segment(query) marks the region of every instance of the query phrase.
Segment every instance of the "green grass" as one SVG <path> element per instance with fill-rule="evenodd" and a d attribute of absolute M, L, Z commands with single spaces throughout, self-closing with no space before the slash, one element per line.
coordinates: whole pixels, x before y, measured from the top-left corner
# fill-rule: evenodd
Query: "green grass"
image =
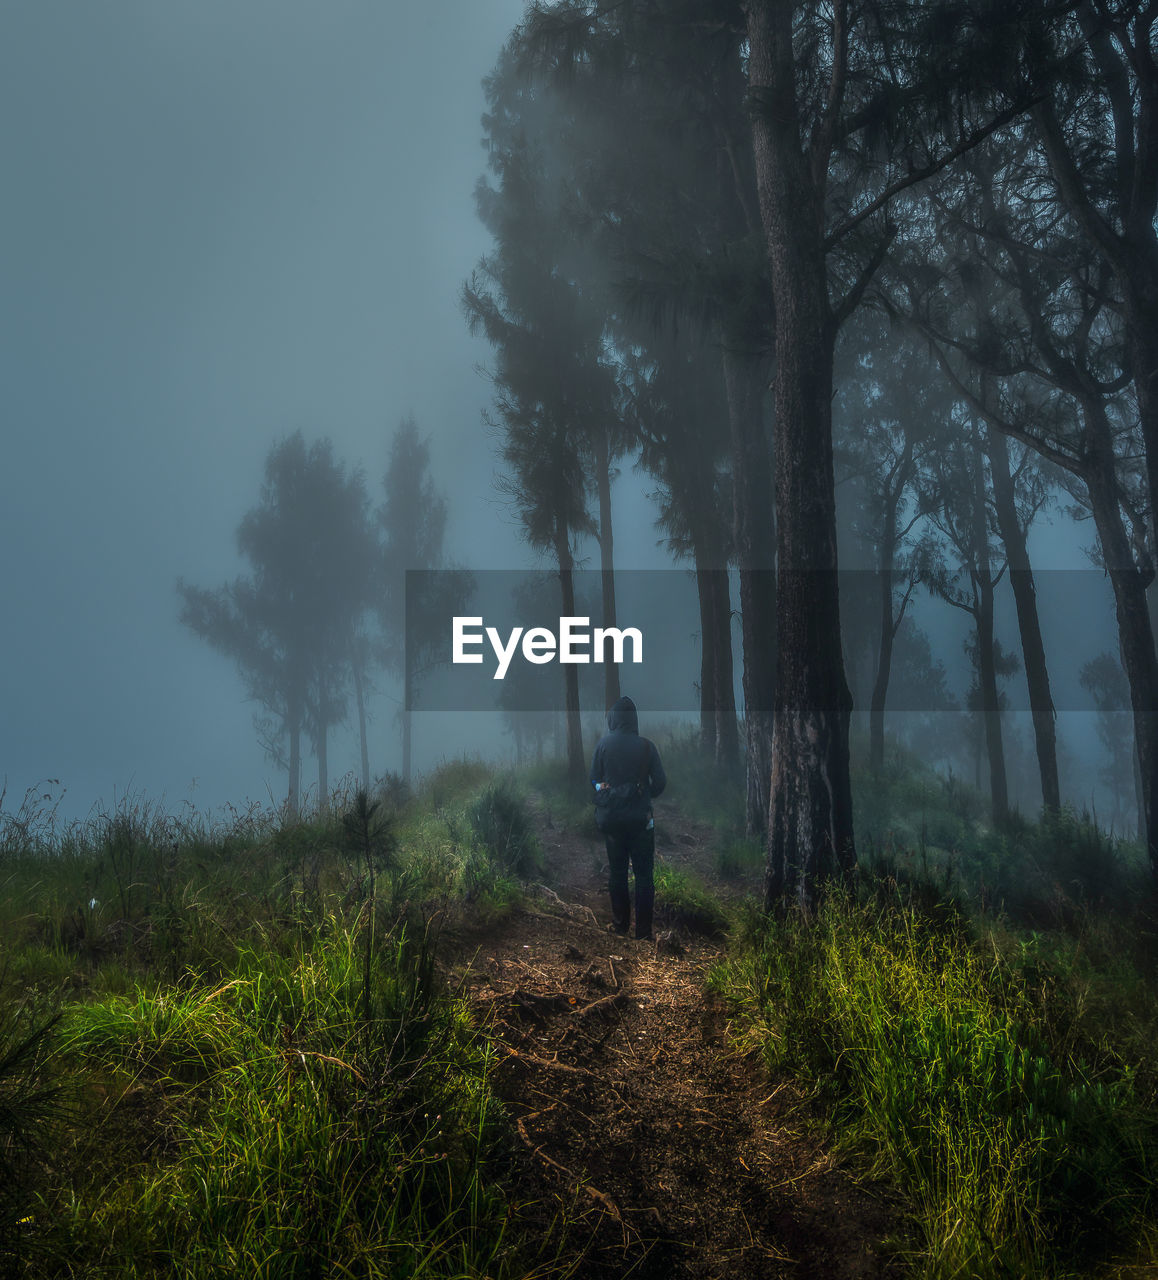
<path fill-rule="evenodd" d="M 99 1112 L 96 1140 L 76 1139 L 92 1174 L 38 1206 L 63 1275 L 83 1257 L 99 1257 L 102 1269 L 130 1277 L 248 1274 L 262 1276 L 356 1275 L 369 1277 L 482 1275 L 503 1270 L 507 1216 L 497 1184 L 483 1173 L 502 1136 L 502 1122 L 488 1087 L 489 1050 L 472 1032 L 462 1007 L 436 994 L 429 949 L 402 926 L 375 952 L 368 1017 L 362 1013 L 363 965 L 358 934 L 334 918 L 327 930 L 288 955 L 261 947 L 242 949 L 226 982 L 147 989 L 69 1010 L 59 1051 L 92 1079 L 115 1081 L 114 1101 Z M 117 1149 L 117 1113 L 138 1101 L 149 1138 L 141 1148 L 139 1114 L 131 1142 Z"/>
<path fill-rule="evenodd" d="M 0 1202 L 0 1271 L 30 1277 L 131 1276 L 527 1276 L 566 1272 L 565 1227 L 546 1232 L 504 1201 L 513 1143 L 489 1086 L 489 1047 L 432 977 L 437 925 L 466 919 L 485 929 L 505 917 L 541 864 L 531 807 L 555 826 L 593 832 L 590 799 L 554 761 L 511 777 L 462 760 L 444 766 L 409 793 L 396 782 L 297 820 L 258 808 L 209 820 L 126 801 L 112 813 L 57 831 L 51 788 L 0 821 Z M 656 922 L 728 937 L 729 955 L 711 981 L 734 1005 L 733 1028 L 777 1076 L 793 1075 L 821 1110 L 835 1140 L 903 1189 L 916 1221 L 909 1271 L 936 1278 L 1137 1275 L 1114 1265 L 1158 1263 L 1154 1191 L 1158 1157 L 1158 935 L 1140 854 L 1071 811 L 994 831 L 976 791 L 895 756 L 884 778 L 855 777 L 861 877 L 855 892 L 831 894 L 817 919 L 767 922 L 751 904 L 741 925 L 705 883 L 658 858 Z M 675 805 L 720 833 L 711 870 L 720 884 L 751 879 L 763 865 L 763 849 L 740 835 L 744 785 L 701 761 L 691 734 L 661 743 Z"/>
<path fill-rule="evenodd" d="M 975 928 L 954 906 L 882 886 L 860 899 L 831 892 L 817 920 L 764 924 L 752 945 L 715 971 L 712 985 L 731 999 L 747 1028 L 747 1044 L 759 1048 L 773 1072 L 795 1074 L 827 1108 L 834 1131 L 846 1145 L 873 1154 L 877 1169 L 896 1181 L 911 1198 L 923 1238 L 916 1269 L 938 1277 L 1062 1276 L 1079 1273 L 1109 1241 L 1125 1247 L 1153 1214 L 1157 1166 L 1158 1004 L 1151 986 L 1143 1001 L 1137 973 L 1133 985 L 1101 984 L 1109 1003 L 1090 1016 L 1090 978 L 1079 973 L 1077 948 L 1060 949 L 1054 959 L 1016 945 L 1011 937 Z"/>
<path fill-rule="evenodd" d="M 434 975 L 437 932 L 452 917 L 496 918 L 519 896 L 518 875 L 536 870 L 538 851 L 522 793 L 475 764 L 446 766 L 413 798 L 395 788 L 301 817 L 251 811 L 211 823 L 185 814 L 180 822 L 136 803 L 55 834 L 25 818 L 7 827 L 0 865 L 0 942 L 8 961 L 0 1004 L 0 1274 L 74 1276 L 448 1277 L 564 1274 L 570 1264 L 547 1252 L 542 1214 L 531 1232 L 507 1205 L 504 1190 L 514 1143 L 488 1085 L 492 1051 Z"/>
<path fill-rule="evenodd" d="M 655 867 L 655 916 L 660 925 L 677 927 L 713 937 L 721 936 L 729 929 L 730 919 L 720 902 L 697 877 L 657 857 Z"/>
<path fill-rule="evenodd" d="M 470 824 L 477 841 L 491 862 L 521 880 L 527 880 L 542 872 L 543 854 L 525 798 L 511 778 L 504 777 L 487 785 L 474 800 L 468 811 Z"/>
<path fill-rule="evenodd" d="M 520 772 L 519 779 L 526 789 L 536 795 L 543 807 L 544 815 L 554 827 L 562 830 L 599 836 L 595 824 L 592 792 L 585 776 L 580 786 L 572 784 L 565 761 L 545 760 L 528 766 Z"/>

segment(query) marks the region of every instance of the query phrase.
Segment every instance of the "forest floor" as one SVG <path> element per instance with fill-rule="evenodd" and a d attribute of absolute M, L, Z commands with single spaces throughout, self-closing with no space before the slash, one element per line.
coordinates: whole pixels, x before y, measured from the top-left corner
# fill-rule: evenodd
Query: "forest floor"
<path fill-rule="evenodd" d="M 854 1178 L 832 1151 L 789 1082 L 770 1079 L 759 1057 L 738 1055 L 728 1044 L 726 1010 L 704 990 L 707 972 L 723 953 L 723 942 L 664 931 L 656 943 L 610 934 L 603 841 L 556 830 L 540 804 L 537 809 L 547 868 L 530 906 L 487 932 L 459 938 L 451 979 L 465 990 L 498 1051 L 494 1082 L 522 1141 L 515 1193 L 529 1213 L 542 1213 L 544 1235 L 559 1212 L 571 1223 L 570 1247 L 584 1250 L 576 1276 L 700 1280 L 793 1277 L 797 1280 L 854 1280 L 891 1274 L 904 1228 L 904 1209 L 888 1190 Z M 666 805 L 660 856 L 711 883 L 712 831 L 677 817 Z"/>

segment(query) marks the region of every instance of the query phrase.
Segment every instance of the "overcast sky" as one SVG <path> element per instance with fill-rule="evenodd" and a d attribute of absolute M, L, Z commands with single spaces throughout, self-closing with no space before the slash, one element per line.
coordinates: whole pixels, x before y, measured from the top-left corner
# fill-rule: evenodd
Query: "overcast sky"
<path fill-rule="evenodd" d="M 7 0 L 0 43 L 0 151 L 5 161 L 0 214 L 0 392 L 3 408 L 0 520 L 3 571 L 0 622 L 0 776 L 8 777 L 8 807 L 41 778 L 61 778 L 73 815 L 128 791 L 176 805 L 190 796 L 199 807 L 267 798 L 266 778 L 280 795 L 284 782 L 262 756 L 233 666 L 179 626 L 175 578 L 215 587 L 240 571 L 233 531 L 258 494 L 264 457 L 275 440 L 300 428 L 308 439 L 330 435 L 340 458 L 364 466 L 376 487 L 397 420 L 411 411 L 431 440 L 439 481 L 455 502 L 449 534 L 460 558 L 506 566 L 527 559 L 489 484 L 494 465 L 479 419 L 489 389 L 474 367 L 488 352 L 466 332 L 457 292 L 488 241 L 474 214 L 472 188 L 483 170 L 481 81 L 523 9 L 522 0 L 165 0 Z M 336 747 L 335 774 L 357 758 Z"/>

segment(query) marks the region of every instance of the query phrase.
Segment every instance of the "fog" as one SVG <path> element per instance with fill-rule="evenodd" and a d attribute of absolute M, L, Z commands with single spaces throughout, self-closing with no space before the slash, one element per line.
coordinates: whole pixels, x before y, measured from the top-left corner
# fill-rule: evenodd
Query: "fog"
<path fill-rule="evenodd" d="M 8 173 L 3 211 L 2 373 L 5 455 L 0 481 L 0 544 L 6 553 L 0 639 L 0 767 L 10 808 L 33 786 L 63 797 L 60 816 L 80 818 L 127 795 L 205 810 L 284 799 L 286 777 L 259 744 L 244 684 L 231 662 L 180 624 L 176 579 L 212 589 L 246 572 L 235 530 L 257 500 L 270 448 L 293 433 L 330 440 L 344 465 L 364 470 L 371 503 L 377 503 L 396 425 L 409 414 L 430 443 L 431 475 L 447 502 L 446 551 L 449 561 L 478 572 L 542 566 L 494 485 L 498 443 L 481 420 L 492 399 L 490 344 L 467 330 L 460 289 L 492 242 L 476 213 L 472 190 L 484 169 L 482 81 L 523 9 L 522 0 L 446 0 L 419 6 L 291 1 L 80 4 L 42 1 L 9 7 L 0 59 L 0 135 Z M 1101 649 L 1115 649 L 1111 601 L 1087 555 L 1092 530 L 1055 511 L 1030 533 L 1035 568 L 1080 571 L 1091 603 L 1075 610 L 1070 590 L 1038 586 L 1069 763 L 1069 799 L 1084 804 L 1102 794 L 1086 775 L 1101 763 L 1077 669 Z M 648 479 L 626 458 L 613 485 L 617 568 L 671 570 Z M 442 710 L 414 722 L 416 767 L 474 749 L 513 759 L 516 746 L 493 718 Z M 399 769 L 398 681 L 383 674 L 369 706 L 371 772 Z M 919 596 L 913 613 L 964 698 L 963 622 L 943 605 Z M 357 769 L 358 745 L 352 716 L 330 744 L 330 781 Z M 693 709 L 695 643 L 689 644 L 683 681 L 662 710 Z M 998 631 L 1011 650 L 1018 644 L 1008 587 L 1000 595 Z M 1017 802 L 1036 809 L 1031 763 L 1012 784 Z M 1011 710 L 1027 706 L 1021 674 L 1009 683 Z M 580 548 L 583 568 L 598 568 L 598 549 L 590 538 Z"/>
<path fill-rule="evenodd" d="M 411 412 L 430 438 L 439 481 L 454 506 L 448 534 L 454 554 L 498 566 L 525 563 L 527 554 L 493 503 L 490 450 L 479 420 L 489 389 L 474 367 L 486 354 L 461 321 L 457 292 L 488 240 L 473 211 L 472 190 L 481 168 L 482 79 L 523 8 L 519 0 L 451 0 L 421 7 L 360 3 L 49 3 L 8 6 L 0 62 L 0 135 L 7 164 L 3 212 L 2 374 L 5 453 L 0 492 L 0 543 L 5 549 L 0 765 L 11 799 L 42 779 L 60 778 L 71 815 L 130 791 L 211 808 L 284 789 L 255 743 L 250 711 L 232 666 L 177 623 L 176 576 L 214 585 L 240 572 L 234 530 L 257 496 L 265 453 L 283 435 L 330 436 L 339 455 L 379 475 L 398 419 Z"/>

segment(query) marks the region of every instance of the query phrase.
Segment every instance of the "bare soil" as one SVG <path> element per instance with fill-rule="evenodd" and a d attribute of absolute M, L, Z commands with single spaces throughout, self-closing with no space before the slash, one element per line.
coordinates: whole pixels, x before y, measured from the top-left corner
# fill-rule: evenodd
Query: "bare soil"
<path fill-rule="evenodd" d="M 546 818 L 540 832 L 547 858 L 546 874 L 527 909 L 485 933 L 462 939 L 452 980 L 463 984 L 500 1054 L 494 1081 L 522 1140 L 515 1192 L 525 1212 L 542 1214 L 545 1235 L 560 1213 L 573 1225 L 568 1238 L 578 1277 L 696 1278 L 858 1280 L 897 1273 L 897 1242 L 904 1234 L 904 1208 L 887 1189 L 858 1180 L 836 1159 L 788 1081 L 771 1079 L 757 1055 L 740 1056 L 728 1046 L 726 1011 L 705 992 L 705 974 L 723 952 L 723 943 L 666 929 L 657 913 L 657 942 L 610 934 L 603 841 L 553 829 Z M 661 857 L 710 879 L 712 834 L 665 809 Z"/>

